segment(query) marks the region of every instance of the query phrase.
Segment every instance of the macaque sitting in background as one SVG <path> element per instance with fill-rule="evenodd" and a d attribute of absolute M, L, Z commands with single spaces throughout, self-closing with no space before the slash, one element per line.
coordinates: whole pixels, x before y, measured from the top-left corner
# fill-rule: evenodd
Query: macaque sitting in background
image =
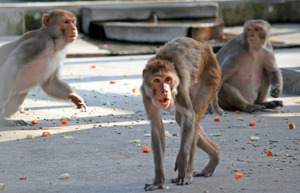
<path fill-rule="evenodd" d="M 199 122 L 202 118 L 210 101 L 214 98 L 221 77 L 221 73 L 219 65 L 210 47 L 190 38 L 176 38 L 159 49 L 155 57 L 149 60 L 143 72 L 143 82 L 141 89 L 144 104 L 148 117 L 151 122 L 151 141 L 154 159 L 155 169 L 155 175 L 153 184 L 145 184 L 145 191 L 160 189 L 162 188 L 165 180 L 164 172 L 165 138 L 165 133 L 161 115 L 161 110 L 169 111 L 175 104 L 176 110 L 176 121 L 181 128 L 181 142 L 179 151 L 175 165 L 175 171 L 178 170 L 178 177 L 171 181 L 180 185 L 189 184 L 193 181 L 193 176 L 212 176 L 220 160 L 219 152 L 219 148 L 206 134 L 199 124 Z M 193 173 L 194 169 L 193 161 L 196 145 L 209 155 L 210 161 L 203 171 Z"/>
<path fill-rule="evenodd" d="M 277 98 L 282 94 L 282 77 L 281 72 L 277 66 L 272 47 L 268 39 L 270 32 L 270 27 L 269 23 L 263 20 L 250 20 L 244 23 L 244 32 L 231 40 L 221 49 L 219 51 L 216 56 L 222 71 L 222 78 L 216 96 L 213 101 L 213 107 L 218 114 L 223 114 L 223 109 L 233 111 L 238 110 L 250 113 L 267 109 L 272 109 L 283 106 L 282 101 L 275 100 L 268 102 L 266 100 L 269 94 L 270 89 L 271 87 L 271 96 Z"/>
<path fill-rule="evenodd" d="M 0 126 L 5 126 L 28 125 L 24 120 L 9 120 L 5 119 L 16 112 L 26 97 L 29 90 L 38 84 L 43 90 L 47 94 L 58 99 L 70 100 L 79 108 L 86 111 L 86 106 L 83 99 L 65 82 L 60 79 L 58 75 L 60 67 L 63 63 L 66 53 L 65 49 L 66 45 L 75 41 L 77 37 L 78 33 L 76 25 L 76 17 L 71 13 L 64 10 L 53 10 L 43 16 L 43 25 L 40 29 L 28 32 L 17 40 L 0 47 Z"/>

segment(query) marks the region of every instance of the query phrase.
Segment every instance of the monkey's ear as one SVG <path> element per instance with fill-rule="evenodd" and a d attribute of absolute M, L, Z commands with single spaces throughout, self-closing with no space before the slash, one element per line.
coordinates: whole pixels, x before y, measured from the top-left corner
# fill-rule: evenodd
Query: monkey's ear
<path fill-rule="evenodd" d="M 143 78 L 144 78 L 146 71 L 146 69 L 144 69 L 143 72 Z"/>
<path fill-rule="evenodd" d="M 49 26 L 51 23 L 51 16 L 46 14 L 43 16 L 43 23 L 45 26 Z"/>

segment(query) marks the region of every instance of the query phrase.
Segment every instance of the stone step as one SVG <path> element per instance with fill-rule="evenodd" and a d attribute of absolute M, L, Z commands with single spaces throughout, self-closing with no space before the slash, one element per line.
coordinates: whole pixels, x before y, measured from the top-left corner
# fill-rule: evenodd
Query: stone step
<path fill-rule="evenodd" d="M 151 15 L 155 12 L 159 20 L 189 19 L 210 18 L 217 18 L 218 14 L 218 3 L 200 2 L 163 2 L 161 3 L 133 3 L 111 4 L 96 5 L 83 7 L 81 10 L 82 20 L 82 29 L 84 33 L 89 34 L 90 32 L 90 25 L 92 22 L 117 21 L 145 21 L 150 19 Z"/>

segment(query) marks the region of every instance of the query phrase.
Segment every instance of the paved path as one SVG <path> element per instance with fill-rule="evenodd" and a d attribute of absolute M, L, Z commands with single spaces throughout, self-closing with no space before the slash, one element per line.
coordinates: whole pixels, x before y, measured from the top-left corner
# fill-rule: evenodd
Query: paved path
<path fill-rule="evenodd" d="M 132 89 L 137 88 L 141 85 L 141 72 L 146 62 L 151 56 L 127 56 L 123 57 L 71 58 L 66 60 L 62 73 L 63 78 L 72 85 L 78 93 L 84 97 L 89 107 L 87 112 L 80 112 L 70 103 L 54 100 L 48 97 L 38 88 L 34 88 L 30 93 L 22 106 L 27 114 L 16 113 L 12 119 L 23 119 L 28 122 L 38 118 L 39 124 L 30 126 L 0 129 L 0 183 L 6 184 L 3 192 L 16 193 L 64 192 L 69 193 L 112 193 L 137 193 L 144 192 L 143 188 L 145 183 L 151 183 L 154 176 L 152 153 L 148 154 L 142 153 L 142 147 L 150 146 L 151 140 L 143 135 L 151 132 L 139 94 L 132 93 Z M 212 178 L 195 178 L 193 183 L 188 186 L 176 186 L 168 181 L 176 175 L 173 169 L 180 141 L 178 137 L 170 137 L 166 139 L 167 143 L 165 164 L 166 178 L 164 189 L 158 192 L 194 193 L 205 192 L 299 192 L 300 158 L 299 149 L 300 141 L 299 134 L 300 96 L 285 94 L 282 99 L 286 105 L 282 109 L 254 114 L 236 114 L 230 111 L 221 118 L 221 122 L 212 121 L 218 115 L 206 115 L 201 123 L 206 132 L 221 147 L 221 162 Z M 174 110 L 164 113 L 164 121 L 166 129 L 170 134 L 181 133 L 174 120 Z M 206 154 L 198 150 L 195 156 L 195 170 L 203 169 L 209 159 Z M 237 172 L 245 174 L 242 179 L 236 180 L 233 175 Z M 249 144 L 250 136 L 257 136 L 261 138 Z M 70 175 L 70 179 L 59 179 L 60 175 L 66 173 Z M 296 130 L 290 130 L 288 126 L 292 121 L 296 126 Z M 52 134 L 47 137 L 40 137 L 44 131 L 48 131 Z M 250 128 L 249 123 L 253 120 L 257 122 L 257 126 Z M 60 119 L 67 119 L 69 124 L 65 125 L 61 124 Z M 269 150 L 273 151 L 274 156 L 269 157 L 265 154 Z M 25 139 L 28 134 L 34 135 L 35 139 Z M 140 143 L 129 143 L 136 139 L 140 139 Z M 29 180 L 18 180 L 26 175 Z M 110 80 L 114 80 L 117 84 L 110 84 Z M 212 135 L 216 133 L 223 135 L 218 137 Z"/>

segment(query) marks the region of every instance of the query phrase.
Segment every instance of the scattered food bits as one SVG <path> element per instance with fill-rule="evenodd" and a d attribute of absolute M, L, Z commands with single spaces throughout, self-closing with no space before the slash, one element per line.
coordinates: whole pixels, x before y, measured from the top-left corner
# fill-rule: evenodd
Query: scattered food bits
<path fill-rule="evenodd" d="M 132 143 L 140 143 L 142 141 L 139 139 L 135 139 L 128 142 Z"/>
<path fill-rule="evenodd" d="M 45 130 L 42 134 L 42 136 L 47 136 L 51 135 L 50 132 L 46 131 Z"/>
<path fill-rule="evenodd" d="M 38 120 L 34 120 L 30 123 L 33 124 L 38 124 Z"/>
<path fill-rule="evenodd" d="M 290 123 L 289 126 L 290 129 L 295 129 L 296 127 L 294 123 Z"/>
<path fill-rule="evenodd" d="M 20 110 L 21 115 L 22 114 L 25 114 L 27 112 L 23 110 Z"/>
<path fill-rule="evenodd" d="M 61 174 L 59 178 L 62 179 L 69 179 L 69 174 L 67 173 L 63 174 Z"/>
<path fill-rule="evenodd" d="M 248 144 L 252 144 L 251 140 L 250 142 L 249 140 Z"/>
<path fill-rule="evenodd" d="M 61 123 L 64 124 L 68 124 L 67 120 L 61 120 Z"/>
<path fill-rule="evenodd" d="M 144 137 L 151 137 L 151 134 L 144 134 Z"/>
<path fill-rule="evenodd" d="M 256 126 L 256 122 L 254 121 L 252 121 L 248 124 L 251 126 Z"/>
<path fill-rule="evenodd" d="M 168 137 L 172 137 L 172 135 L 167 131 L 165 131 L 165 136 Z"/>
<path fill-rule="evenodd" d="M 243 174 L 241 173 L 236 173 L 235 175 L 235 179 L 237 179 L 237 180 L 243 177 Z"/>
<path fill-rule="evenodd" d="M 111 79 L 110 84 L 116 84 L 116 82 L 112 80 Z"/>
<path fill-rule="evenodd" d="M 28 139 L 33 139 L 35 136 L 33 134 L 29 134 L 25 137 Z"/>
<path fill-rule="evenodd" d="M 209 135 L 213 136 L 217 136 L 215 137 L 222 136 L 222 134 L 220 133 L 213 133 Z"/>
<path fill-rule="evenodd" d="M 239 111 L 235 111 L 236 114 L 241 114 L 241 112 Z"/>
<path fill-rule="evenodd" d="M 91 67 L 90 65 L 90 68 L 95 69 L 98 67 L 96 65 L 92 65 Z"/>
<path fill-rule="evenodd" d="M 108 48 L 108 45 L 107 44 L 103 44 L 102 47 L 102 48 L 106 49 L 104 48 Z"/>
<path fill-rule="evenodd" d="M 5 184 L 4 183 L 0 183 L 0 190 L 4 190 Z"/>
<path fill-rule="evenodd" d="M 273 156 L 273 152 L 271 151 L 267 151 L 267 156 Z"/>
<path fill-rule="evenodd" d="M 27 180 L 29 178 L 26 176 L 24 177 L 19 178 L 19 180 Z"/>
<path fill-rule="evenodd" d="M 259 140 L 261 138 L 258 136 L 251 136 L 250 139 L 253 140 Z"/>
<path fill-rule="evenodd" d="M 178 133 L 175 133 L 171 136 L 178 136 Z"/>
<path fill-rule="evenodd" d="M 138 91 L 135 87 L 134 89 L 132 89 L 133 94 L 134 93 L 138 93 Z"/>
<path fill-rule="evenodd" d="M 237 119 L 242 121 L 243 119 L 244 118 L 240 117 Z"/>
<path fill-rule="evenodd" d="M 143 147 L 143 152 L 146 153 L 150 153 L 151 151 L 152 150 L 148 147 L 147 146 Z"/>
<path fill-rule="evenodd" d="M 214 118 L 215 123 L 216 122 L 220 122 L 220 118 L 218 117 L 216 118 Z"/>

